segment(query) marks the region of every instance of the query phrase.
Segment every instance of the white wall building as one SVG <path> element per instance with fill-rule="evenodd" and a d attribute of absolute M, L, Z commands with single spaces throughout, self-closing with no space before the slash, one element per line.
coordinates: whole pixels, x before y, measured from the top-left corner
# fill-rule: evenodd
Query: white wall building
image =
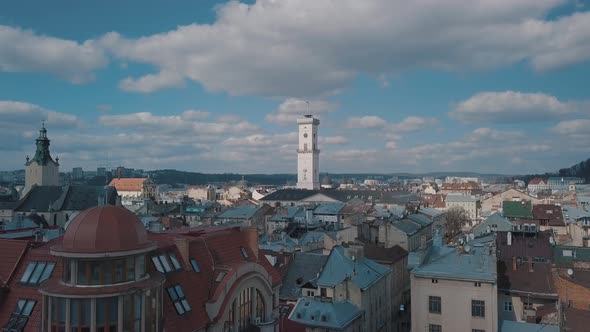
<path fill-rule="evenodd" d="M 298 155 L 297 188 L 313 190 L 320 189 L 319 172 L 319 155 L 320 151 L 318 147 L 318 127 L 320 123 L 319 119 L 313 117 L 313 115 L 305 115 L 304 117 L 297 120 L 299 128 L 299 145 L 297 151 Z"/>

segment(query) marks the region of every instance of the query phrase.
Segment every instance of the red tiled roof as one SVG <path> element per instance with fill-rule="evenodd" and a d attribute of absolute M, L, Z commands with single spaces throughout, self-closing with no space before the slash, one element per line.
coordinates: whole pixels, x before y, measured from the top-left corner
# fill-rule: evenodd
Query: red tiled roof
<path fill-rule="evenodd" d="M 19 264 L 24 257 L 31 243 L 27 240 L 0 239 L 0 286 L 6 285 L 17 270 Z"/>
<path fill-rule="evenodd" d="M 528 184 L 531 185 L 545 184 L 544 180 L 541 178 L 534 178 L 530 180 Z"/>
<path fill-rule="evenodd" d="M 196 229 L 186 229 L 181 232 L 157 233 L 147 233 L 147 239 L 157 244 L 156 253 L 174 253 L 182 266 L 181 270 L 165 274 L 164 288 L 180 284 L 192 309 L 188 314 L 178 315 L 172 302 L 166 292 L 163 300 L 164 328 L 168 331 L 187 331 L 198 330 L 210 323 L 205 304 L 212 300 L 218 289 L 226 288 L 227 275 L 221 282 L 216 282 L 215 278 L 220 269 L 228 271 L 228 275 L 242 264 L 247 263 L 259 264 L 271 275 L 273 288 L 281 283 L 280 273 L 274 269 L 263 255 L 256 256 L 255 251 L 250 248 L 253 244 L 251 236 L 257 233 L 235 227 L 231 228 L 202 230 Z M 61 244 L 63 236 L 28 250 L 8 286 L 10 289 L 0 307 L 0 322 L 7 322 L 19 299 L 31 299 L 38 300 L 24 331 L 39 331 L 41 324 L 42 296 L 37 287 L 20 285 L 19 281 L 30 261 L 48 261 L 57 262 L 52 275 L 41 287 L 58 287 L 62 274 L 62 259 L 50 254 L 50 247 Z M 159 275 L 148 257 L 147 270 L 149 274 Z M 194 272 L 189 259 L 194 259 L 198 264 L 200 272 Z M 68 293 L 74 292 L 78 295 L 85 293 L 79 289 L 67 289 Z M 188 241 L 187 252 L 181 252 L 185 248 L 178 241 Z M 242 256 L 241 247 L 246 250 L 248 257 Z M 233 293 L 221 300 L 228 302 Z"/>
<path fill-rule="evenodd" d="M 143 183 L 148 179 L 146 178 L 115 178 L 110 182 L 109 186 L 115 187 L 119 191 L 142 191 L 143 187 Z"/>

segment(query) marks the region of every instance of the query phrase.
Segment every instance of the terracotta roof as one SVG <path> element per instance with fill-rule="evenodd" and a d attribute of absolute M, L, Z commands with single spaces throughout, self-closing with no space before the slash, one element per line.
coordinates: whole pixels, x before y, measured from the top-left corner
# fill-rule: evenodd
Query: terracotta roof
<path fill-rule="evenodd" d="M 115 187 L 119 191 L 142 191 L 143 187 L 143 183 L 148 179 L 146 178 L 116 178 L 111 181 L 109 185 Z"/>
<path fill-rule="evenodd" d="M 565 327 L 563 331 L 571 332 L 586 331 L 590 323 L 590 311 L 571 308 L 566 308 L 564 313 L 565 319 L 564 318 L 565 323 Z"/>
<path fill-rule="evenodd" d="M 531 185 L 545 184 L 545 181 L 541 178 L 534 178 L 530 180 L 528 184 Z"/>
<path fill-rule="evenodd" d="M 77 215 L 71 222 L 67 228 L 61 245 L 55 246 L 54 250 L 59 252 L 74 253 L 99 253 L 116 252 L 145 249 L 154 245 L 147 238 L 147 231 L 137 216 L 125 208 L 116 206 L 108 206 L 100 206 L 86 210 Z"/>
<path fill-rule="evenodd" d="M 0 280 L 1 286 L 8 284 L 11 278 L 17 270 L 20 263 L 24 257 L 30 245 L 29 240 L 22 240 L 0 239 Z"/>
<path fill-rule="evenodd" d="M 548 297 L 552 298 L 557 296 L 557 290 L 554 285 L 551 271 L 551 267 L 549 263 L 533 263 L 533 271 L 529 272 L 529 262 L 525 262 L 521 264 L 517 264 L 517 268 L 515 271 L 511 261 L 497 261 L 497 273 L 498 289 L 507 290 L 520 293 L 528 293 L 543 294 Z"/>
<path fill-rule="evenodd" d="M 512 240 L 510 245 L 507 244 L 507 236 L 508 232 L 502 232 L 498 231 L 497 234 L 496 243 L 498 251 L 498 260 L 504 260 L 511 261 L 513 257 L 519 257 L 523 258 L 532 257 L 540 257 L 545 258 L 546 261 L 552 261 L 553 257 L 553 250 L 549 239 L 552 235 L 551 231 L 532 233 L 512 232 L 511 234 Z"/>
<path fill-rule="evenodd" d="M 206 311 L 206 303 L 216 298 L 226 290 L 231 288 L 225 283 L 230 279 L 229 275 L 236 272 L 241 264 L 260 264 L 271 277 L 272 286 L 277 287 L 281 281 L 281 274 L 270 265 L 264 255 L 257 256 L 257 232 L 235 227 L 236 228 L 217 228 L 205 230 L 193 229 L 186 229 L 181 232 L 147 233 L 146 239 L 156 244 L 158 248 L 152 253 L 174 253 L 183 269 L 163 275 L 156 271 L 148 256 L 147 272 L 153 277 L 144 282 L 161 282 L 161 278 L 165 278 L 164 288 L 180 284 L 192 309 L 189 314 L 179 315 L 169 297 L 165 295 L 163 299 L 164 329 L 168 331 L 189 331 L 198 330 L 208 325 L 211 321 Z M 7 322 L 19 299 L 29 299 L 37 301 L 24 331 L 39 331 L 41 327 L 42 296 L 37 286 L 27 286 L 19 284 L 20 279 L 31 261 L 56 262 L 55 268 L 49 279 L 41 284 L 45 290 L 54 290 L 64 293 L 86 294 L 87 290 L 76 288 L 67 289 L 60 282 L 63 270 L 62 259 L 50 254 L 50 248 L 58 246 L 65 240 L 65 236 L 32 248 L 28 250 L 8 286 L 10 291 L 5 294 L 5 298 L 0 307 L 0 322 Z M 220 269 L 227 271 L 227 276 L 220 282 L 215 281 Z M 188 241 L 187 252 L 181 252 L 183 245 L 177 246 L 178 241 Z M 194 258 L 201 272 L 195 272 L 189 260 Z M 225 305 L 234 297 L 231 293 L 221 299 Z M 121 290 L 121 285 L 104 289 L 105 292 Z M 7 243 L 9 248 L 13 246 L 10 240 L 0 240 L 0 249 L 4 248 L 1 244 Z M 241 251 L 242 246 L 249 255 L 245 258 Z M 144 285 L 135 282 L 134 287 Z"/>
<path fill-rule="evenodd" d="M 533 206 L 532 210 L 533 218 L 540 221 L 541 225 L 556 226 L 565 226 L 565 223 L 563 219 L 563 215 L 561 206 L 550 204 L 538 204 Z"/>

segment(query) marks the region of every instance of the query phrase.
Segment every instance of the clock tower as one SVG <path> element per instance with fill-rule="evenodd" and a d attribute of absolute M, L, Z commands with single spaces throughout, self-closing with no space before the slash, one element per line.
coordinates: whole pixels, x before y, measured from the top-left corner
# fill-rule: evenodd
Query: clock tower
<path fill-rule="evenodd" d="M 298 155 L 297 186 L 298 189 L 306 189 L 311 190 L 320 189 L 319 172 L 319 155 L 320 151 L 318 148 L 318 127 L 320 123 L 319 119 L 313 117 L 313 115 L 304 115 L 304 117 L 297 120 L 299 131 L 298 138 L 299 142 L 297 151 Z"/>
<path fill-rule="evenodd" d="M 47 136 L 47 131 L 43 123 L 42 127 L 39 132 L 39 136 L 36 140 L 36 152 L 33 158 L 31 160 L 27 155 L 25 166 L 25 186 L 23 192 L 23 197 L 34 185 L 43 186 L 55 186 L 59 185 L 59 158 L 53 159 L 50 154 L 49 148 L 50 142 Z"/>

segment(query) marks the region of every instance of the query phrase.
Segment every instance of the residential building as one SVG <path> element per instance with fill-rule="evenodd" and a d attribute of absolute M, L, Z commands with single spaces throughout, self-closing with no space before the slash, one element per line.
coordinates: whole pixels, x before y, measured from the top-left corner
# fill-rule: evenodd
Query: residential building
<path fill-rule="evenodd" d="M 296 303 L 298 299 L 304 296 L 311 297 L 318 295 L 317 279 L 328 258 L 328 255 L 306 252 L 295 252 L 289 261 L 284 274 L 280 291 L 280 300 L 285 302 Z"/>
<path fill-rule="evenodd" d="M 476 221 L 479 217 L 480 201 L 472 196 L 462 195 L 447 195 L 446 200 L 446 209 L 456 208 L 460 208 L 464 209 L 467 213 L 471 221 Z"/>
<path fill-rule="evenodd" d="M 344 218 L 343 210 L 346 204 L 341 202 L 329 202 L 325 203 L 319 203 L 313 210 L 313 216 L 321 223 L 325 225 L 330 225 L 336 229 L 340 229 L 344 227 L 343 222 L 343 216 Z"/>
<path fill-rule="evenodd" d="M 449 194 L 470 195 L 476 195 L 481 194 L 481 187 L 478 182 L 472 181 L 466 181 L 468 182 L 450 183 L 443 183 L 440 187 L 439 193 L 444 194 Z"/>
<path fill-rule="evenodd" d="M 391 331 L 393 323 L 392 311 L 391 270 L 364 257 L 362 247 L 355 247 L 345 248 L 341 246 L 336 246 L 332 250 L 316 281 L 317 287 L 315 291 L 316 297 L 305 296 L 298 300 L 288 319 L 306 326 L 308 331 Z"/>
<path fill-rule="evenodd" d="M 544 179 L 540 178 L 534 178 L 529 181 L 529 182 L 527 186 L 528 191 L 532 193 L 545 190 L 551 190 L 550 186 L 547 183 Z"/>
<path fill-rule="evenodd" d="M 273 209 L 268 205 L 264 204 L 259 206 L 255 205 L 248 205 L 232 207 L 222 212 L 215 217 L 214 223 L 226 224 L 229 223 L 244 223 L 244 225 L 250 226 L 258 228 L 261 233 L 265 231 L 265 221 L 272 215 Z"/>
<path fill-rule="evenodd" d="M 83 180 L 84 178 L 84 172 L 82 167 L 76 167 L 72 169 L 72 179 L 75 180 Z"/>
<path fill-rule="evenodd" d="M 10 331 L 221 331 L 241 331 L 251 328 L 261 331 L 277 331 L 278 301 L 280 275 L 263 256 L 259 257 L 256 231 L 252 229 L 226 228 L 207 231 L 192 230 L 181 233 L 148 233 L 136 216 L 122 207 L 100 206 L 82 212 L 73 220 L 63 236 L 47 243 L 34 243 L 17 244 L 0 239 L 1 252 L 11 252 L 15 257 L 2 267 L 4 286 L 8 290 L 0 306 L 0 321 L 5 322 L 4 329 Z"/>
<path fill-rule="evenodd" d="M 26 195 L 34 186 L 59 186 L 59 158 L 53 159 L 51 156 L 49 151 L 50 141 L 47 136 L 47 131 L 43 123 L 36 141 L 36 151 L 34 156 L 31 160 L 27 155 L 25 166 L 25 186 L 22 193 L 22 196 Z"/>
<path fill-rule="evenodd" d="M 156 195 L 156 187 L 154 182 L 149 178 L 113 178 L 108 185 L 116 188 L 121 198 L 123 205 L 132 205 L 136 202 L 143 202 L 144 200 L 155 199 Z"/>
<path fill-rule="evenodd" d="M 537 204 L 532 207 L 532 215 L 533 219 L 538 221 L 540 226 L 540 230 L 542 231 L 550 229 L 554 230 L 558 234 L 564 235 L 568 233 L 566 225 L 564 221 L 563 214 L 561 206 L 553 204 Z"/>
<path fill-rule="evenodd" d="M 390 248 L 397 245 L 408 251 L 414 251 L 427 246 L 432 241 L 433 231 L 433 222 L 425 218 L 419 221 L 418 218 L 411 219 L 407 218 L 408 219 L 379 221 L 369 221 L 364 223 L 358 227 L 358 236 L 361 241 L 365 243 L 373 243 L 386 248 Z"/>
<path fill-rule="evenodd" d="M 442 246 L 440 238 L 435 239 L 435 244 L 422 253 L 411 253 L 409 260 L 416 262 L 410 273 L 411 287 L 411 309 L 412 331 L 489 331 L 494 332 L 498 330 L 498 317 L 497 304 L 498 292 L 496 280 L 497 275 L 494 242 L 493 237 L 488 237 L 476 239 L 468 245 L 455 247 L 447 246 Z"/>
<path fill-rule="evenodd" d="M 475 225 L 471 231 L 475 237 L 479 237 L 495 232 L 499 231 L 506 232 L 513 230 L 513 223 L 509 220 L 502 216 L 500 213 L 496 212 L 477 225 Z"/>
<path fill-rule="evenodd" d="M 552 177 L 548 178 L 547 183 L 551 190 L 569 190 L 570 186 L 570 185 L 583 184 L 584 182 L 585 181 L 581 178 L 575 177 Z"/>
<path fill-rule="evenodd" d="M 365 257 L 392 270 L 391 287 L 393 299 L 392 304 L 392 313 L 395 323 L 391 331 L 409 331 L 411 327 L 410 310 L 410 279 L 409 272 L 407 268 L 408 262 L 408 252 L 401 247 L 396 245 L 390 248 L 384 248 L 371 243 L 364 244 L 364 251 Z"/>
<path fill-rule="evenodd" d="M 216 191 L 215 187 L 211 186 L 188 186 L 187 189 L 187 195 L 191 198 L 197 201 L 199 200 L 206 201 L 214 201 L 217 199 L 216 195 Z"/>
<path fill-rule="evenodd" d="M 319 157 L 320 151 L 318 145 L 318 128 L 320 123 L 319 119 L 313 117 L 313 115 L 306 115 L 302 118 L 298 118 L 297 122 L 299 129 L 299 140 L 297 152 L 297 188 L 302 189 L 315 190 L 320 189 L 319 172 Z"/>
<path fill-rule="evenodd" d="M 431 208 L 425 207 L 418 210 L 417 214 L 424 216 L 433 222 L 434 227 L 434 231 L 438 231 L 439 234 L 446 234 L 447 229 L 447 225 L 446 219 L 447 211 Z"/>
<path fill-rule="evenodd" d="M 395 205 L 404 206 L 420 201 L 420 196 L 409 192 L 403 191 L 369 190 L 312 190 L 288 189 L 280 189 L 269 194 L 260 199 L 260 202 L 268 204 L 274 207 L 279 206 L 293 206 L 306 205 L 312 203 L 337 202 L 348 203 L 352 201 L 361 201 L 365 204 L 373 206 L 378 204 L 383 205 Z"/>
<path fill-rule="evenodd" d="M 522 231 L 512 231 L 508 232 L 497 232 L 496 242 L 498 250 L 498 310 L 500 319 L 541 323 L 557 324 L 558 320 L 556 309 L 558 294 L 552 275 L 553 245 L 554 241 L 552 232 Z"/>
<path fill-rule="evenodd" d="M 561 304 L 570 308 L 590 311 L 590 248 L 584 248 L 569 246 L 555 246 L 553 249 L 553 261 L 554 263 L 553 276 Z"/>
<path fill-rule="evenodd" d="M 501 212 L 503 207 L 503 201 L 522 201 L 524 200 L 533 202 L 531 204 L 550 203 L 532 196 L 527 193 L 514 189 L 509 189 L 482 200 L 481 207 L 482 213 L 490 214 L 494 212 Z"/>

